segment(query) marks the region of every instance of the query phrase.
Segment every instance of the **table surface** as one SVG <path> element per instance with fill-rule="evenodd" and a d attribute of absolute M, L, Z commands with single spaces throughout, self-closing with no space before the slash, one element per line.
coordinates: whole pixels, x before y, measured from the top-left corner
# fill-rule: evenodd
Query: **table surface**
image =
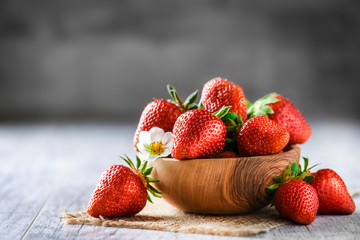
<path fill-rule="evenodd" d="M 84 210 L 100 175 L 102 171 L 112 164 L 120 163 L 119 156 L 125 154 L 133 157 L 132 140 L 136 125 L 130 124 L 103 124 L 95 123 L 59 124 L 0 124 L 0 155 L 1 159 L 0 176 L 0 239 L 149 239 L 235 239 L 235 237 L 222 237 L 209 235 L 176 233 L 137 229 L 117 228 L 82 225 L 67 225 L 59 218 L 64 211 L 71 212 Z M 343 178 L 349 189 L 360 189 L 359 159 L 360 139 L 360 124 L 356 122 L 323 122 L 319 121 L 311 123 L 313 130 L 313 135 L 307 143 L 302 146 L 302 156 L 308 156 L 313 164 L 322 163 L 315 169 L 326 168 L 331 168 L 337 171 Z M 360 239 L 360 197 L 355 197 L 357 211 L 349 216 L 327 215 L 319 215 L 311 225 L 305 226 L 293 224 L 280 227 L 268 232 L 243 238 L 262 239 L 326 239 L 330 238 L 343 239 Z"/>

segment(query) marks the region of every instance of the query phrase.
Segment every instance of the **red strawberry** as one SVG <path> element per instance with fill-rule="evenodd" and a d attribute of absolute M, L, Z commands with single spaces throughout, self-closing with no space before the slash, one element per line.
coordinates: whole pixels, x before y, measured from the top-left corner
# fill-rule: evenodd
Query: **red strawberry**
<path fill-rule="evenodd" d="M 172 100 L 164 101 L 166 100 L 156 100 L 148 104 L 143 111 L 137 128 L 134 136 L 133 145 L 135 151 L 138 151 L 136 145 L 138 142 L 139 135 L 141 131 L 148 131 L 154 127 L 158 127 L 162 129 L 166 132 L 171 132 L 173 128 L 174 124 L 176 120 L 181 114 L 189 109 L 196 108 L 198 107 L 194 103 L 198 94 L 197 90 L 188 96 L 183 104 L 178 95 L 173 87 L 167 84 L 168 91 L 172 98 Z"/>
<path fill-rule="evenodd" d="M 312 133 L 311 128 L 301 113 L 293 104 L 290 100 L 278 95 L 273 96 L 280 101 L 273 103 L 268 105 L 273 109 L 274 113 L 273 114 L 269 114 L 269 118 L 282 126 L 286 128 L 290 135 L 289 144 L 302 144 L 306 142 L 310 137 Z"/>
<path fill-rule="evenodd" d="M 213 115 L 209 112 L 203 109 L 196 109 L 185 112 L 180 116 L 175 123 L 173 131 L 173 136 L 172 140 L 173 144 L 171 153 L 174 158 L 179 159 L 187 159 L 200 158 L 215 157 L 225 148 L 226 128 L 221 119 Z"/>
<path fill-rule="evenodd" d="M 276 208 L 280 215 L 284 217 L 289 218 L 294 221 L 301 224 L 309 224 L 313 222 L 316 216 L 319 206 L 319 201 L 318 196 L 314 187 L 302 180 L 294 180 L 284 184 L 279 187 L 274 196 L 273 202 Z"/>
<path fill-rule="evenodd" d="M 323 213 L 332 214 L 336 213 L 341 214 L 352 214 L 355 210 L 355 204 L 353 200 L 348 192 L 344 182 L 338 174 L 334 171 L 330 169 L 322 169 L 313 174 L 315 178 L 311 183 L 312 186 L 314 186 L 318 194 L 320 203 L 318 213 Z"/>
<path fill-rule="evenodd" d="M 289 140 L 289 134 L 286 129 L 282 127 L 268 118 L 261 116 L 257 116 L 250 119 L 240 128 L 237 138 L 238 149 L 240 156 L 248 156 L 263 155 L 274 154 L 278 153 L 288 144 Z"/>
<path fill-rule="evenodd" d="M 236 153 L 232 151 L 226 151 L 221 153 L 216 157 L 219 158 L 239 158 L 239 155 Z"/>
<path fill-rule="evenodd" d="M 157 181 L 147 176 L 151 173 L 152 168 L 146 169 L 147 162 L 144 163 L 140 170 L 140 159 L 137 158 L 137 167 L 135 167 L 129 158 L 126 159 L 122 158 L 128 163 L 132 169 L 121 165 L 114 165 L 108 168 L 102 175 L 99 180 L 95 190 L 88 204 L 87 213 L 94 217 L 99 217 L 100 215 L 107 218 L 111 218 L 131 216 L 139 212 L 145 207 L 147 199 L 151 200 L 148 195 L 147 190 L 156 197 L 160 197 L 161 193 L 148 184 L 151 182 Z"/>
<path fill-rule="evenodd" d="M 241 114 L 244 123 L 247 119 L 247 106 L 245 96 L 242 88 L 239 86 L 223 78 L 214 78 L 206 83 L 203 88 L 200 102 L 203 104 L 203 108 L 209 112 L 213 113 L 219 110 L 225 106 L 231 106 L 230 112 L 234 112 L 237 114 Z"/>
<path fill-rule="evenodd" d="M 309 184 L 314 178 L 313 176 L 309 176 L 309 170 L 314 167 L 307 168 L 309 162 L 308 158 L 303 157 L 304 163 L 304 167 L 303 171 L 301 165 L 295 162 L 288 166 L 287 166 L 282 175 L 274 178 L 275 183 L 266 189 L 269 194 L 274 194 L 273 203 L 280 214 L 284 217 L 289 218 L 294 221 L 301 224 L 310 224 L 315 219 L 317 211 L 319 207 L 319 199 L 315 188 Z"/>
<path fill-rule="evenodd" d="M 171 132 L 173 128 L 175 122 L 177 118 L 181 115 L 181 111 L 176 104 L 169 102 L 165 100 L 155 100 L 147 105 L 143 111 L 137 128 L 135 134 L 133 144 L 135 150 L 137 151 L 136 145 L 138 142 L 139 135 L 141 131 L 149 131 L 153 127 L 158 127 L 162 129 L 166 132 Z"/>

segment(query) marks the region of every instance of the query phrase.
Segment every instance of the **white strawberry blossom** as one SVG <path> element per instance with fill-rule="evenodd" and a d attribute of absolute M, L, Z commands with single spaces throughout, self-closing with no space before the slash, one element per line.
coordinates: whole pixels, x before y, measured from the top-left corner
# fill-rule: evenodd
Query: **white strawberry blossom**
<path fill-rule="evenodd" d="M 165 133 L 163 129 L 157 127 L 153 127 L 148 131 L 141 131 L 139 135 L 139 140 L 136 146 L 139 151 L 139 158 L 144 161 L 153 161 L 160 157 L 165 157 L 171 154 L 172 140 L 172 132 L 167 132 Z"/>

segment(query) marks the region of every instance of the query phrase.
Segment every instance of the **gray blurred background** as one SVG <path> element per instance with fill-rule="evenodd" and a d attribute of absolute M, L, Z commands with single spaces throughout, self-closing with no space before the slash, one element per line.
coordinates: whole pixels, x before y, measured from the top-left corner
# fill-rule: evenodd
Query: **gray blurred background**
<path fill-rule="evenodd" d="M 351 119 L 360 119 L 358 90 L 360 77 L 360 1 L 329 1 L 291 1 L 285 0 L 263 1 L 143 1 L 19 1 L 0 1 L 0 121 L 67 120 L 137 121 L 144 106 L 154 98 L 167 98 L 166 83 L 172 84 L 183 97 L 195 89 L 201 90 L 204 83 L 210 79 L 218 76 L 225 77 L 241 86 L 247 98 L 252 101 L 268 93 L 275 91 L 291 99 L 307 118 L 314 119 L 328 118 Z"/>

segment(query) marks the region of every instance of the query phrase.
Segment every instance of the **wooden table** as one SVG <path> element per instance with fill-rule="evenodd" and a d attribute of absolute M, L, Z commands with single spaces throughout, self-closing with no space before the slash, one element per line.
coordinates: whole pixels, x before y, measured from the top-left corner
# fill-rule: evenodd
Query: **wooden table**
<path fill-rule="evenodd" d="M 119 228 L 107 228 L 95 226 L 79 225 L 65 225 L 60 218 L 62 212 L 84 210 L 100 175 L 109 165 L 119 163 L 119 155 L 126 154 L 133 156 L 132 143 L 133 134 L 136 126 L 131 124 L 3 124 L 0 127 L 0 229 L 0 239 L 158 239 L 219 239 L 220 237 L 208 235 L 176 233 L 146 230 Z M 337 171 L 343 178 L 350 189 L 360 189 L 360 124 L 356 122 L 312 122 L 313 136 L 302 148 L 303 156 L 309 156 L 312 163 L 323 163 L 316 169 L 329 167 Z M 324 239 L 329 237 L 339 239 L 360 239 L 360 196 L 355 199 L 358 210 L 350 216 L 340 216 L 330 215 L 317 217 L 313 224 L 307 226 L 295 225 L 289 225 L 277 228 L 269 232 L 245 238 L 274 239 Z M 225 239 L 234 237 L 221 237 Z"/>

